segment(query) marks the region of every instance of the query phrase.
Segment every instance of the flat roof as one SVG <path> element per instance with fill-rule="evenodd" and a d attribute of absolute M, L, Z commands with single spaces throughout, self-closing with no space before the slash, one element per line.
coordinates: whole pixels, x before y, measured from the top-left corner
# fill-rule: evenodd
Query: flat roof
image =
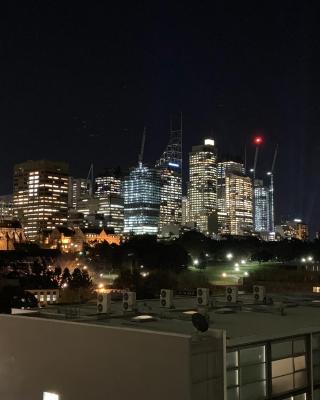
<path fill-rule="evenodd" d="M 226 304 L 223 297 L 210 297 L 211 306 L 207 310 L 209 317 L 209 330 L 220 329 L 226 330 L 227 346 L 234 346 L 299 335 L 314 332 L 320 332 L 320 295 L 268 295 L 273 298 L 274 305 L 254 304 L 252 294 L 239 295 L 237 304 Z M 192 315 L 184 312 L 189 311 L 197 311 L 196 297 L 174 297 L 174 309 L 160 308 L 160 303 L 157 299 L 137 301 L 137 315 L 152 315 L 150 320 L 144 319 L 140 322 L 131 320 L 136 314 L 132 313 L 122 313 L 122 301 L 112 301 L 112 314 L 96 314 L 96 304 L 92 302 L 84 305 L 55 305 L 40 309 L 38 313 L 26 314 L 34 317 L 47 318 L 61 320 L 122 328 L 128 328 L 187 335 L 193 336 L 196 332 L 191 320 Z"/>

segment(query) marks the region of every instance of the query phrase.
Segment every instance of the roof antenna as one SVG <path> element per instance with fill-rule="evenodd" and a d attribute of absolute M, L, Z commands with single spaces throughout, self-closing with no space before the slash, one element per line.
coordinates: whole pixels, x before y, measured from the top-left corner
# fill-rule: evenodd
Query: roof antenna
<path fill-rule="evenodd" d="M 144 152 L 145 143 L 146 135 L 146 128 L 145 126 L 143 131 L 142 138 L 141 147 L 140 151 L 139 156 L 138 162 L 139 160 L 139 166 L 143 165 L 142 164 Z"/>

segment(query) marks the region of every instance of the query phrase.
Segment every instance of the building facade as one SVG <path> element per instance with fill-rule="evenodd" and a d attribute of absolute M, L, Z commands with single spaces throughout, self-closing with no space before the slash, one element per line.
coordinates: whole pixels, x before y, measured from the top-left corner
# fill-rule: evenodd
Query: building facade
<path fill-rule="evenodd" d="M 180 119 L 180 124 L 176 127 L 171 124 L 169 142 L 165 150 L 156 166 L 159 168 L 161 180 L 160 206 L 159 229 L 160 233 L 165 226 L 172 225 L 181 225 L 182 221 L 182 122 Z"/>
<path fill-rule="evenodd" d="M 248 235 L 252 234 L 253 226 L 253 195 L 251 179 L 244 174 L 244 165 L 240 162 L 228 160 L 229 161 L 223 161 L 218 163 L 218 215 L 219 233 L 229 235 Z"/>
<path fill-rule="evenodd" d="M 189 208 L 188 222 L 196 223 L 198 230 L 203 233 L 208 234 L 217 233 L 217 155 L 214 140 L 207 137 L 202 145 L 196 146 L 193 147 L 189 155 L 189 172 L 188 195 L 188 202 Z"/>
<path fill-rule="evenodd" d="M 38 161 L 28 161 L 14 166 L 14 189 L 13 198 L 14 216 L 21 222 L 28 240 L 34 241 L 38 239 L 42 229 L 52 229 L 56 226 L 63 225 L 67 223 L 68 203 L 68 186 L 69 182 L 68 171 L 68 164 L 61 162 L 42 160 Z"/>
<path fill-rule="evenodd" d="M 74 208 L 72 209 L 77 210 L 80 203 L 82 199 L 88 196 L 90 191 L 90 182 L 88 179 L 82 178 L 76 178 L 70 177 L 69 180 L 69 208 Z"/>
<path fill-rule="evenodd" d="M 217 163 L 217 198 L 218 214 L 218 218 L 219 234 L 230 234 L 230 218 L 229 214 L 230 210 L 230 198 L 227 198 L 227 193 L 230 193 L 230 188 L 226 188 L 226 176 L 231 173 L 236 175 L 243 176 L 244 174 L 244 167 L 242 163 L 234 161 L 228 160 Z"/>
<path fill-rule="evenodd" d="M 21 225 L 19 221 L 12 219 L 7 220 L 5 219 L 0 219 L 0 251 L 16 250 L 16 245 L 26 242 L 26 238 L 23 230 Z"/>
<path fill-rule="evenodd" d="M 305 223 L 300 219 L 295 219 L 293 220 L 284 222 L 281 224 L 276 226 L 276 237 L 279 239 L 285 239 L 290 240 L 294 239 L 303 241 L 307 241 L 309 238 L 309 232 L 308 225 Z"/>
<path fill-rule="evenodd" d="M 263 180 L 256 179 L 254 182 L 254 228 L 255 232 L 264 233 L 268 234 L 271 230 L 270 217 L 270 188 L 265 186 L 264 185 Z"/>
<path fill-rule="evenodd" d="M 108 170 L 106 173 L 95 178 L 95 196 L 99 201 L 97 213 L 103 215 L 107 227 L 114 230 L 115 233 L 122 233 L 124 226 L 124 202 L 121 190 L 122 181 L 120 171 L 112 170 Z"/>
<path fill-rule="evenodd" d="M 13 216 L 13 196 L 11 195 L 3 195 L 1 196 L 0 197 L 0 220 L 2 219 L 6 219 L 14 217 Z"/>
<path fill-rule="evenodd" d="M 139 163 L 139 166 L 132 169 L 129 174 L 124 180 L 123 185 L 124 209 L 124 233 L 140 235 L 143 234 L 152 234 L 156 235 L 158 232 L 160 212 L 161 180 L 159 170 Z"/>

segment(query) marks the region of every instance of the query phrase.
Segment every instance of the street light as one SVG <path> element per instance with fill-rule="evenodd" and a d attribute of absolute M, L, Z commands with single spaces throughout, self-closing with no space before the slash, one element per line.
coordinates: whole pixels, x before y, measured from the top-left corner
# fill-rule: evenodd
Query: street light
<path fill-rule="evenodd" d="M 230 260 L 233 258 L 233 254 L 231 253 L 227 253 L 226 256 L 227 259 Z"/>
<path fill-rule="evenodd" d="M 309 256 L 308 259 L 308 261 L 313 261 L 313 257 L 311 256 Z"/>
<path fill-rule="evenodd" d="M 249 276 L 249 273 L 245 271 L 244 274 L 244 276 L 247 276 L 245 277 Z"/>
<path fill-rule="evenodd" d="M 302 258 L 301 261 L 303 263 L 305 263 L 306 262 L 306 258 Z"/>
<path fill-rule="evenodd" d="M 241 261 L 241 264 L 245 264 L 246 262 L 243 258 Z"/>
<path fill-rule="evenodd" d="M 220 275 L 224 278 L 228 277 L 226 276 L 228 275 L 224 272 Z"/>
<path fill-rule="evenodd" d="M 193 262 L 193 263 L 195 266 L 199 265 L 199 260 L 198 259 L 194 259 Z"/>

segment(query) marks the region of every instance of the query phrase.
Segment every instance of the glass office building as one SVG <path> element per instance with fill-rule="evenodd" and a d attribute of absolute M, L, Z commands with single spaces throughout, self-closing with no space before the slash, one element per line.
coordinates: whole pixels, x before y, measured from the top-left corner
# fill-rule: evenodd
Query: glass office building
<path fill-rule="evenodd" d="M 161 180 L 159 170 L 147 166 L 140 163 L 138 167 L 132 169 L 127 177 L 123 180 L 124 214 L 124 233 L 137 235 L 148 234 L 152 234 L 156 235 L 158 232 L 160 209 Z"/>

